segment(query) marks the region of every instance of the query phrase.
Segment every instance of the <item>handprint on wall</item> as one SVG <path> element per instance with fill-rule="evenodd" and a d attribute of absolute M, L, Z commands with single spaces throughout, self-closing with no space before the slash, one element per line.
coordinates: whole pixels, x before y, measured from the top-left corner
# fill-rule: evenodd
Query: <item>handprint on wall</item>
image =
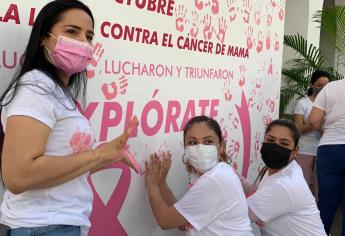
<path fill-rule="evenodd" d="M 196 11 L 193 11 L 192 14 L 193 21 L 192 26 L 189 32 L 189 34 L 190 34 L 192 38 L 196 38 L 198 34 L 199 30 L 200 23 L 199 18 L 199 16 Z"/>
<path fill-rule="evenodd" d="M 263 48 L 263 36 L 262 31 L 259 31 L 257 35 L 258 37 L 258 39 L 256 49 L 257 53 L 261 53 Z"/>
<path fill-rule="evenodd" d="M 88 80 L 94 77 L 95 77 L 95 73 L 96 67 L 97 67 L 100 60 L 103 56 L 104 52 L 104 50 L 101 43 L 96 43 L 94 46 L 93 51 L 93 55 L 90 63 L 87 68 L 86 72 Z"/>
<path fill-rule="evenodd" d="M 103 83 L 101 87 L 102 92 L 106 100 L 110 100 L 116 98 L 118 94 L 122 95 L 126 94 L 126 90 L 128 86 L 128 82 L 125 76 L 122 76 L 115 80 L 110 83 Z"/>
<path fill-rule="evenodd" d="M 236 6 L 236 0 L 227 0 L 228 10 L 230 16 L 229 19 L 230 17 L 230 22 L 234 21 L 236 19 L 238 8 Z"/>
<path fill-rule="evenodd" d="M 250 14 L 252 7 L 250 4 L 250 0 L 243 0 L 242 15 L 243 22 L 248 24 L 250 19 Z"/>
<path fill-rule="evenodd" d="M 245 32 L 246 37 L 247 41 L 247 47 L 249 50 L 253 48 L 253 38 L 252 40 L 253 34 L 253 30 L 252 26 L 248 26 L 247 30 Z"/>
<path fill-rule="evenodd" d="M 177 31 L 182 32 L 184 31 L 185 25 L 187 22 L 186 17 L 187 9 L 185 9 L 184 5 L 177 5 L 179 6 L 175 8 L 175 15 L 176 19 L 175 22 L 175 26 Z"/>
<path fill-rule="evenodd" d="M 226 32 L 227 28 L 226 18 L 222 17 L 218 19 L 218 32 L 216 34 L 218 40 L 222 43 L 224 42 Z"/>
<path fill-rule="evenodd" d="M 259 26 L 261 22 L 261 1 L 257 1 L 256 6 L 255 4 L 254 17 L 256 25 L 258 25 Z"/>
<path fill-rule="evenodd" d="M 212 19 L 210 15 L 206 14 L 204 17 L 203 23 L 204 27 L 203 33 L 204 37 L 204 40 L 209 40 L 207 41 L 211 40 L 212 37 L 213 27 L 211 24 L 212 23 Z"/>
<path fill-rule="evenodd" d="M 223 88 L 223 90 L 225 101 L 231 101 L 232 97 L 231 88 L 231 84 L 229 79 L 225 80 Z"/>

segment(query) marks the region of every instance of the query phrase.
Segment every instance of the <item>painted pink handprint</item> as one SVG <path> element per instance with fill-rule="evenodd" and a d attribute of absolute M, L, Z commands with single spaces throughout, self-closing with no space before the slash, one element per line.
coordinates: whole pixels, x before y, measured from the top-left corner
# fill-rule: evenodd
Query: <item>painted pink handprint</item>
<path fill-rule="evenodd" d="M 258 101 L 257 107 L 256 107 L 259 112 L 261 112 L 263 105 L 261 100 L 259 103 Z"/>
<path fill-rule="evenodd" d="M 234 21 L 236 18 L 238 8 L 236 8 L 236 0 L 227 0 L 228 10 L 230 17 L 230 22 Z"/>
<path fill-rule="evenodd" d="M 226 19 L 222 17 L 218 19 L 218 33 L 216 35 L 218 40 L 222 43 L 224 42 L 226 32 L 227 28 L 227 26 Z"/>
<path fill-rule="evenodd" d="M 90 64 L 89 64 L 86 72 L 87 74 L 87 78 L 90 79 L 94 77 L 95 77 L 95 70 L 98 64 L 104 53 L 104 50 L 101 43 L 96 43 L 94 46 L 93 51 L 93 55 Z M 91 67 L 93 68 L 90 68 Z"/>
<path fill-rule="evenodd" d="M 275 51 L 279 51 L 280 46 L 278 38 L 278 34 L 276 32 L 275 35 L 275 40 L 274 49 Z"/>
<path fill-rule="evenodd" d="M 88 150 L 90 147 L 91 135 L 88 133 L 80 132 L 78 127 L 77 129 L 73 134 L 69 142 L 70 146 L 72 147 L 73 151 L 74 154 L 82 152 Z"/>
<path fill-rule="evenodd" d="M 204 39 L 206 40 L 210 40 L 212 37 L 213 27 L 211 25 L 212 19 L 210 15 L 206 14 L 204 17 L 203 23 L 204 25 L 204 31 L 203 29 Z"/>
<path fill-rule="evenodd" d="M 185 17 L 186 17 L 187 9 L 185 9 L 184 5 L 180 5 L 176 8 L 175 9 L 175 18 L 176 16 L 175 25 L 177 31 L 182 32 L 184 31 L 184 27 L 187 21 Z"/>
<path fill-rule="evenodd" d="M 285 0 L 280 0 L 279 9 L 278 17 L 280 21 L 281 19 L 281 22 L 284 18 L 285 14 L 284 10 L 285 4 Z"/>
<path fill-rule="evenodd" d="M 261 21 L 261 1 L 258 1 L 256 5 L 255 4 L 254 17 L 256 25 L 260 25 Z"/>
<path fill-rule="evenodd" d="M 211 6 L 211 10 L 213 14 L 218 14 L 219 12 L 219 1 L 217 0 L 212 0 Z"/>
<path fill-rule="evenodd" d="M 202 0 L 195 0 L 194 4 L 195 2 L 195 6 L 198 10 L 202 10 L 204 5 Z"/>
<path fill-rule="evenodd" d="M 257 53 L 261 53 L 263 48 L 263 38 L 262 31 L 259 31 L 258 34 L 258 40 L 256 49 Z"/>
<path fill-rule="evenodd" d="M 236 140 L 232 139 L 230 144 L 229 147 L 229 154 L 230 158 L 235 159 L 237 158 L 240 150 L 240 143 Z"/>
<path fill-rule="evenodd" d="M 251 8 L 253 7 L 250 4 L 250 0 L 243 0 L 242 16 L 243 21 L 248 24 L 249 23 Z"/>
<path fill-rule="evenodd" d="M 271 46 L 271 31 L 269 31 L 267 32 L 266 41 L 266 49 L 269 50 Z"/>
<path fill-rule="evenodd" d="M 272 9 L 268 4 L 266 7 L 267 15 L 267 17 L 266 22 L 267 26 L 271 26 L 273 20 L 272 15 Z"/>
<path fill-rule="evenodd" d="M 266 102 L 267 107 L 269 108 L 269 112 L 273 113 L 275 109 L 275 101 L 271 99 L 267 99 Z"/>
<path fill-rule="evenodd" d="M 103 83 L 101 87 L 102 92 L 105 98 L 105 99 L 110 100 L 116 98 L 118 94 L 123 95 L 126 93 L 126 90 L 128 86 L 127 78 L 126 80 L 125 76 L 123 76 L 108 84 L 107 83 Z"/>
<path fill-rule="evenodd" d="M 254 104 L 254 100 L 251 96 L 248 100 L 248 106 L 249 108 L 253 108 Z"/>
<path fill-rule="evenodd" d="M 259 132 L 257 132 L 255 136 L 254 149 L 254 156 L 256 162 L 258 155 L 260 148 L 260 136 L 261 136 Z"/>
<path fill-rule="evenodd" d="M 266 126 L 270 123 L 272 122 L 272 117 L 271 119 L 270 115 L 265 115 L 263 118 L 263 124 Z"/>
<path fill-rule="evenodd" d="M 270 58 L 270 62 L 268 70 L 267 74 L 268 73 L 270 75 L 274 74 L 273 73 L 273 63 L 272 58 Z"/>
<path fill-rule="evenodd" d="M 231 86 L 230 81 L 229 79 L 225 81 L 224 84 L 223 91 L 225 100 L 227 101 L 231 101 L 232 97 L 231 89 L 230 84 Z"/>
<path fill-rule="evenodd" d="M 253 30 L 252 26 L 248 26 L 247 31 L 246 29 L 245 33 L 247 40 L 247 47 L 248 49 L 252 49 L 253 47 L 253 39 L 252 41 L 253 34 Z"/>
<path fill-rule="evenodd" d="M 226 125 L 223 123 L 225 123 L 225 119 L 223 118 L 221 118 L 219 123 L 222 131 L 222 136 L 225 141 L 225 143 L 228 138 L 228 133 Z"/>
<path fill-rule="evenodd" d="M 241 88 L 245 83 L 245 77 L 246 69 L 244 65 L 241 65 L 239 68 L 240 72 L 239 85 Z"/>
<path fill-rule="evenodd" d="M 275 0 L 271 0 L 271 4 L 273 8 L 275 8 L 277 4 Z"/>
<path fill-rule="evenodd" d="M 199 20 L 199 16 L 196 11 L 193 11 L 192 13 L 193 23 L 189 33 L 190 34 L 192 38 L 196 38 L 198 34 L 199 30 L 199 24 L 200 24 Z"/>

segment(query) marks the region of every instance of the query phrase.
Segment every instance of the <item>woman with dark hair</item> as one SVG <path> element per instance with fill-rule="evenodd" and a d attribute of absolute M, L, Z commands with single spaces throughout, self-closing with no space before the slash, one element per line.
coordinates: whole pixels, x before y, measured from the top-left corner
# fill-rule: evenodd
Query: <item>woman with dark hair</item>
<path fill-rule="evenodd" d="M 149 164 L 146 161 L 145 181 L 152 210 L 155 217 L 158 223 L 162 229 L 181 228 L 187 230 L 187 235 L 202 236 L 234 235 L 239 236 L 252 236 L 246 201 L 240 182 L 238 178 L 229 164 L 229 159 L 226 155 L 223 146 L 225 145 L 219 125 L 215 120 L 205 116 L 198 116 L 191 119 L 184 128 L 184 144 L 185 150 L 184 159 L 188 172 L 196 178 L 191 179 L 193 184 L 181 200 L 177 201 L 166 182 L 166 178 L 171 162 L 171 155 L 168 153 L 163 155 L 162 163 L 156 153 L 151 155 Z"/>
<path fill-rule="evenodd" d="M 261 227 L 261 236 L 267 236 L 273 235 L 286 236 L 298 235 L 309 236 L 321 236 L 326 235 L 321 221 L 319 212 L 314 198 L 303 176 L 302 169 L 294 160 L 297 152 L 297 147 L 300 136 L 298 129 L 292 121 L 284 119 L 279 119 L 271 122 L 267 127 L 263 143 L 261 149 L 261 156 L 265 166 L 258 177 L 259 183 L 256 191 L 249 196 L 247 200 L 249 209 L 249 216 L 252 222 L 257 222 Z M 248 189 L 249 182 L 242 178 L 241 179 L 242 184 Z"/>
<path fill-rule="evenodd" d="M 76 236 L 81 234 L 81 228 L 86 229 L 90 226 L 89 217 L 92 206 L 92 192 L 87 180 L 89 173 L 115 161 L 123 161 L 134 169 L 134 164 L 124 148 L 130 133 L 137 124 L 136 117 L 132 120 L 127 130 L 119 137 L 93 150 L 94 138 L 89 122 L 77 109 L 76 100 L 85 96 L 86 83 L 85 68 L 91 59 L 94 19 L 90 10 L 87 6 L 76 0 L 55 0 L 44 6 L 38 15 L 32 29 L 22 66 L 1 98 L 1 121 L 5 132 L 2 156 L 2 175 L 6 190 L 1 208 L 1 223 L 10 227 L 10 236 L 41 235 L 54 235 Z"/>
<path fill-rule="evenodd" d="M 307 93 L 308 96 L 299 100 L 295 108 L 295 123 L 301 134 L 300 142 L 299 143 L 299 147 L 296 158 L 297 163 L 302 167 L 303 173 L 306 181 L 315 197 L 317 197 L 318 188 L 317 187 L 317 181 L 315 168 L 315 164 L 318 144 L 321 136 L 320 131 L 314 131 L 308 121 L 308 117 L 312 109 L 315 99 L 317 95 L 322 89 L 325 86 L 329 83 L 330 76 L 327 72 L 318 70 L 312 74 L 310 81 L 310 87 Z"/>
<path fill-rule="evenodd" d="M 345 88 L 345 79 L 330 82 L 319 94 L 316 99 L 309 117 L 309 122 L 315 130 L 323 129 L 323 134 L 320 141 L 317 152 L 317 173 L 319 188 L 319 198 L 318 205 L 323 223 L 325 227 L 326 232 L 330 233 L 334 217 L 339 206 L 342 205 L 343 222 L 342 223 L 342 235 L 345 235 L 345 150 L 345 98 L 344 94 Z"/>

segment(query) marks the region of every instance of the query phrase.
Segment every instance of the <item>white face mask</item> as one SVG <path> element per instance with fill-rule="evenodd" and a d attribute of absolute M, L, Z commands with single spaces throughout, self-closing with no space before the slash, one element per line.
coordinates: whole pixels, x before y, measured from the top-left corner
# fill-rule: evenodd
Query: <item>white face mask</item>
<path fill-rule="evenodd" d="M 187 146 L 186 149 L 186 157 L 189 164 L 197 171 L 202 174 L 209 170 L 219 163 L 218 159 L 217 150 L 216 146 L 212 145 L 208 145 L 198 144 L 200 145 Z"/>

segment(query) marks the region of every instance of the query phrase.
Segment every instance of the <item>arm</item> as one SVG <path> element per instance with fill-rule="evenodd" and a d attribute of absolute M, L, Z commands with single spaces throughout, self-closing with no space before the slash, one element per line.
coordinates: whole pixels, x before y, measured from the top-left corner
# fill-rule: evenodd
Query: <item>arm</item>
<path fill-rule="evenodd" d="M 124 132 L 119 138 L 113 140 L 107 144 L 97 148 L 97 149 L 76 154 L 60 157 L 45 156 L 44 153 L 50 132 L 50 128 L 42 123 L 32 118 L 25 116 L 12 116 L 7 119 L 7 124 L 2 157 L 2 165 L 4 183 L 11 192 L 17 194 L 33 189 L 52 187 L 62 184 L 91 170 L 98 166 L 108 164 L 114 161 L 122 161 L 129 162 L 123 156 L 119 155 L 127 141 L 131 129 L 137 124 L 137 120 L 133 119 L 129 129 Z M 35 138 L 31 138 L 34 133 Z"/>
<path fill-rule="evenodd" d="M 256 185 L 251 183 L 245 178 L 241 175 L 234 169 L 234 171 L 240 180 L 242 187 L 246 197 L 248 197 L 253 194 L 256 190 L 257 189 Z"/>
<path fill-rule="evenodd" d="M 313 129 L 318 131 L 322 131 L 322 127 L 324 122 L 325 116 L 325 112 L 322 110 L 314 106 L 308 118 L 308 121 L 312 128 Z"/>
<path fill-rule="evenodd" d="M 186 219 L 176 210 L 174 206 L 169 206 L 167 202 L 164 199 L 161 193 L 159 185 L 160 183 L 160 162 L 157 154 L 153 154 L 155 155 L 151 155 L 149 163 L 145 162 L 145 182 L 152 211 L 158 223 L 162 229 L 169 229 L 178 227 L 183 226 L 188 223 Z M 173 200 L 169 195 L 167 199 Z"/>
<path fill-rule="evenodd" d="M 301 134 L 311 131 L 312 129 L 311 125 L 308 123 L 306 124 L 304 123 L 304 119 L 303 115 L 299 114 L 295 114 L 295 123 Z"/>
<path fill-rule="evenodd" d="M 171 164 L 171 155 L 168 151 L 168 153 L 163 153 L 163 159 L 161 164 L 160 177 L 160 181 L 159 188 L 161 193 L 164 200 L 169 206 L 173 206 L 177 201 L 171 190 L 167 184 L 166 180 Z"/>

